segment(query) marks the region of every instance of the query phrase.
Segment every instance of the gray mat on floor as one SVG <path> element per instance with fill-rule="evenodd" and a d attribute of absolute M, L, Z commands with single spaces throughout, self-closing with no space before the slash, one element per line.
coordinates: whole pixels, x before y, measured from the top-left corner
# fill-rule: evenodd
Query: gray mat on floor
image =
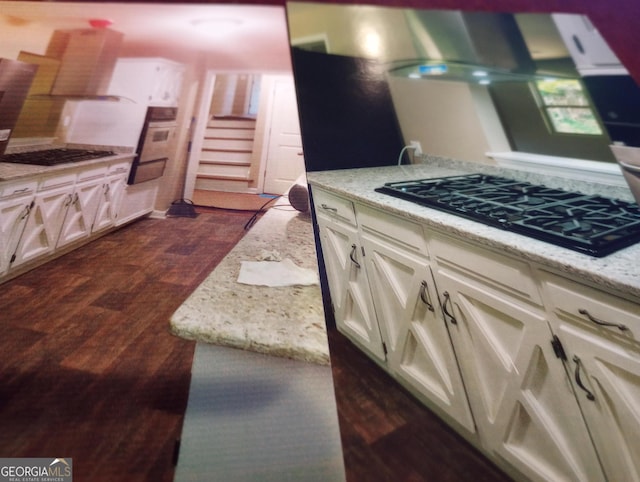
<path fill-rule="evenodd" d="M 189 400 L 183 428 L 180 454 L 175 477 L 175 482 L 198 481 L 309 481 L 328 482 L 345 480 L 339 429 L 330 367 L 302 362 L 219 346 L 198 343 L 196 347 Z"/>

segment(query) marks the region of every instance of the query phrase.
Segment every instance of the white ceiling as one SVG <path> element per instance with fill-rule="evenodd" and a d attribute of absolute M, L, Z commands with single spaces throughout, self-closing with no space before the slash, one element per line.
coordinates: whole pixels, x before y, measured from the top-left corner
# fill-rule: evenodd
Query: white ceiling
<path fill-rule="evenodd" d="M 106 19 L 112 22 L 110 28 L 122 32 L 126 43 L 141 48 L 148 45 L 155 51 L 172 51 L 179 50 L 201 52 L 219 57 L 235 57 L 237 62 L 244 64 L 256 61 L 263 64 L 270 59 L 275 64 L 282 63 L 284 56 L 287 66 L 289 56 L 287 30 L 284 7 L 225 4 L 212 5 L 167 3 L 160 4 L 100 3 L 72 3 L 17 1 L 0 1 L 0 13 L 10 25 L 35 31 L 44 26 L 51 29 L 90 28 L 89 19 Z"/>

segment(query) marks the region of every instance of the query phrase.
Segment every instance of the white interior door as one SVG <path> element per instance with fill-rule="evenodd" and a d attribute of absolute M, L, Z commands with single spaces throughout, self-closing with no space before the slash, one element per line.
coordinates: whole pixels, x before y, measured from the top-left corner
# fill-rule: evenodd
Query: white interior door
<path fill-rule="evenodd" d="M 274 81 L 273 92 L 273 99 L 270 118 L 270 131 L 268 143 L 264 185 L 263 191 L 272 194 L 283 194 L 305 170 L 294 82 L 292 77 L 279 77 Z"/>

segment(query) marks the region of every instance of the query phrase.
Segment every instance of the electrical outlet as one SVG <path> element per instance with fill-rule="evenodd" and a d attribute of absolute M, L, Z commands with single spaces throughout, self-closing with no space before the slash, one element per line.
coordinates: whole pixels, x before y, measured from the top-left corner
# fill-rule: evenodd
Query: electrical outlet
<path fill-rule="evenodd" d="M 413 140 L 411 141 L 410 142 L 410 146 L 414 148 L 414 156 L 416 157 L 420 157 L 422 156 L 422 152 L 421 143 L 418 141 Z"/>

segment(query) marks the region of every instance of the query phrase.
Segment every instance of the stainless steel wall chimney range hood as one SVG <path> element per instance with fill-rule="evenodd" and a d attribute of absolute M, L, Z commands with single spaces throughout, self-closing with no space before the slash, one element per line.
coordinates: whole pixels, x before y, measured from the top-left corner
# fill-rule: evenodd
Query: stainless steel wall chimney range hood
<path fill-rule="evenodd" d="M 548 72 L 540 71 L 532 57 L 514 15 L 508 13 L 425 10 L 408 10 L 405 15 L 416 54 L 415 58 L 393 61 L 390 66 L 389 73 L 394 76 L 415 78 L 448 80 L 482 84 L 507 81 L 526 81 L 549 78 L 575 78 L 578 72 Z"/>

